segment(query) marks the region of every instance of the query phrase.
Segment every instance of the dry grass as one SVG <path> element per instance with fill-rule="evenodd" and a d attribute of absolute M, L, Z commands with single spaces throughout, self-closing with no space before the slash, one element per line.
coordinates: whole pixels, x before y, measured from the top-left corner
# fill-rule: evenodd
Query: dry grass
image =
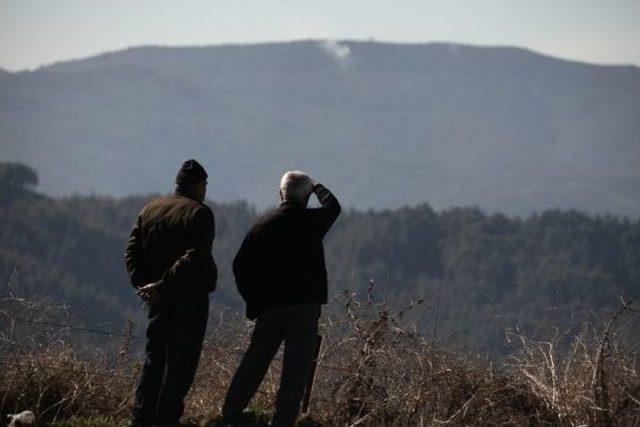
<path fill-rule="evenodd" d="M 322 327 L 324 338 L 310 414 L 316 422 L 329 425 L 546 424 L 575 425 L 615 424 L 640 425 L 640 377 L 635 355 L 628 350 L 619 332 L 622 319 L 635 314 L 632 304 L 622 301 L 620 308 L 598 327 L 584 325 L 580 332 L 570 336 L 555 334 L 545 341 L 532 340 L 513 332 L 508 338 L 519 345 L 519 349 L 498 366 L 487 360 L 437 348 L 430 339 L 403 320 L 404 313 L 420 301 L 413 302 L 407 309 L 395 310 L 385 301 L 375 303 L 370 295 L 363 301 L 348 293 L 341 301 L 340 315 L 323 317 Z M 1 336 L 0 415 L 31 408 L 42 422 L 54 422 L 58 425 L 111 425 L 122 423 L 128 416 L 141 362 L 131 355 L 131 325 L 114 355 L 98 351 L 84 351 L 74 346 L 50 328 L 45 334 L 34 325 L 18 340 L 10 317 L 21 318 L 37 312 L 40 318 L 53 315 L 27 302 L 10 298 L 3 301 L 4 329 Z M 229 381 L 247 344 L 252 325 L 227 310 L 217 310 L 212 317 L 197 376 L 187 402 L 187 414 L 203 424 L 216 417 Z M 277 390 L 280 367 L 279 355 L 252 404 L 252 409 L 266 420 Z M 559 346 L 568 341 L 568 350 L 558 351 Z"/>

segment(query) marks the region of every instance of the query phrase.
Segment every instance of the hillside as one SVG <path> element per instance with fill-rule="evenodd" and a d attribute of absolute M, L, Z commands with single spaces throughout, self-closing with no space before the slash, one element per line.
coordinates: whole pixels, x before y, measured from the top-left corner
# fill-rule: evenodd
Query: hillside
<path fill-rule="evenodd" d="M 576 209 L 591 212 L 640 217 L 640 69 L 630 66 L 601 66 L 565 61 L 514 48 L 486 48 L 445 44 L 408 45 L 365 42 L 304 42 L 183 48 L 141 47 L 43 67 L 31 72 L 0 73 L 0 157 L 23 161 L 40 170 L 42 191 L 56 196 L 74 193 L 122 196 L 164 191 L 172 181 L 177 165 L 186 157 L 198 157 L 210 171 L 214 199 L 222 202 L 245 200 L 262 208 L 276 201 L 275 183 L 284 169 L 306 169 L 335 188 L 346 206 L 381 209 L 429 202 L 435 209 L 475 205 L 486 211 L 526 215 L 549 208 Z"/>
<path fill-rule="evenodd" d="M 386 298 L 391 303 L 403 306 L 422 297 L 424 303 L 416 307 L 406 320 L 416 322 L 422 332 L 440 340 L 467 346 L 486 354 L 502 354 L 506 349 L 505 330 L 515 328 L 534 335 L 550 326 L 573 331 L 594 315 L 610 312 L 619 304 L 618 295 L 628 298 L 637 295 L 640 284 L 640 223 L 611 217 L 593 217 L 574 211 L 548 211 L 523 221 L 500 214 L 487 215 L 477 209 L 459 208 L 437 212 L 427 205 L 396 210 L 343 212 L 326 239 L 326 252 L 331 300 L 328 310 L 336 309 L 336 301 L 354 293 L 362 300 L 370 296 L 377 302 Z M 52 198 L 33 191 L 38 176 L 23 165 L 21 170 L 28 179 L 12 180 L 7 170 L 17 170 L 15 165 L 0 164 L 0 299 L 12 290 L 27 298 L 46 299 L 58 304 L 63 302 L 79 324 L 100 325 L 109 329 L 120 329 L 127 318 L 133 318 L 139 326 L 144 325 L 144 312 L 128 282 L 123 261 L 124 244 L 136 214 L 151 196 L 120 198 L 90 197 Z M 242 311 L 230 268 L 232 258 L 257 212 L 246 204 L 214 204 L 217 230 L 213 253 L 220 268 L 220 281 L 212 300 L 217 304 L 212 316 L 222 313 L 221 307 Z"/>

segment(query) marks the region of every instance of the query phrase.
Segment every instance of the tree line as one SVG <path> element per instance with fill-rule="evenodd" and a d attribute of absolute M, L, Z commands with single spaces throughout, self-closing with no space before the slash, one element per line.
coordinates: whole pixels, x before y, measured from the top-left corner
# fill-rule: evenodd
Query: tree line
<path fill-rule="evenodd" d="M 576 211 L 548 210 L 525 218 L 489 215 L 474 207 L 455 208 L 436 212 L 428 204 L 391 210 L 344 212 L 326 239 L 326 253 L 331 295 L 355 292 L 376 299 L 388 298 L 400 309 L 414 301 L 424 301 L 409 313 L 418 325 L 439 341 L 449 341 L 492 352 L 502 352 L 508 344 L 504 329 L 515 328 L 534 332 L 552 324 L 563 330 L 578 327 L 585 318 L 603 313 L 617 305 L 619 296 L 628 298 L 640 293 L 640 220 L 610 216 L 592 216 Z M 129 230 L 139 210 L 153 195 L 119 198 L 91 196 L 52 198 L 37 192 L 38 174 L 24 164 L 4 162 L 0 166 L 0 282 L 3 290 L 47 297 L 54 301 L 64 301 L 78 318 L 92 324 L 122 325 L 125 318 L 143 318 L 143 312 L 128 282 L 123 263 L 123 249 Z M 220 305 L 241 309 L 230 268 L 231 261 L 245 233 L 259 212 L 247 203 L 221 204 L 210 202 L 216 216 L 216 238 L 213 252 L 220 269 L 220 281 L 213 299 Z"/>

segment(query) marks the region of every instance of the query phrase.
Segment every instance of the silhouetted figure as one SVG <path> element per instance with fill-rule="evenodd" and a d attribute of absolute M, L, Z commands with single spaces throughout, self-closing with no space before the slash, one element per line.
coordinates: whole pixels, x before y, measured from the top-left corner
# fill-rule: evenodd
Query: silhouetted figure
<path fill-rule="evenodd" d="M 203 203 L 206 193 L 207 175 L 203 167 L 194 160 L 188 160 L 181 166 L 176 179 L 177 187 L 174 194 L 153 200 L 142 209 L 133 228 L 127 245 L 125 259 L 132 283 L 141 297 L 149 304 L 146 352 L 146 359 L 140 381 L 137 388 L 131 422 L 135 426 L 150 426 L 177 425 L 184 410 L 183 400 L 192 384 L 199 359 L 207 322 L 209 306 L 208 294 L 216 288 L 217 269 L 211 253 L 215 230 L 213 212 Z"/>
<path fill-rule="evenodd" d="M 250 344 L 231 383 L 222 409 L 223 421 L 233 424 L 237 422 L 259 386 L 280 344 L 284 341 L 284 357 L 282 375 L 272 426 L 291 426 L 295 423 L 314 355 L 321 305 L 327 303 L 327 279 L 322 240 L 340 213 L 340 205 L 330 191 L 301 172 L 293 171 L 286 173 L 281 180 L 280 191 L 282 202 L 280 206 L 257 221 L 245 238 L 234 260 L 233 269 L 238 289 L 246 303 L 248 319 L 257 319 Z M 311 193 L 315 193 L 322 207 L 312 209 L 306 208 Z"/>

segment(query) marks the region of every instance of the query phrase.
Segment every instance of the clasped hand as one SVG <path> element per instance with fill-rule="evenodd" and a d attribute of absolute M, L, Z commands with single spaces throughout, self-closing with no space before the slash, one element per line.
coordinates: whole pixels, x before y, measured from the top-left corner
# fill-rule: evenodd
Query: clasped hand
<path fill-rule="evenodd" d="M 155 283 L 150 283 L 142 287 L 137 290 L 137 294 L 147 303 L 151 305 L 154 305 L 161 301 L 161 297 L 160 290 L 157 282 Z"/>

